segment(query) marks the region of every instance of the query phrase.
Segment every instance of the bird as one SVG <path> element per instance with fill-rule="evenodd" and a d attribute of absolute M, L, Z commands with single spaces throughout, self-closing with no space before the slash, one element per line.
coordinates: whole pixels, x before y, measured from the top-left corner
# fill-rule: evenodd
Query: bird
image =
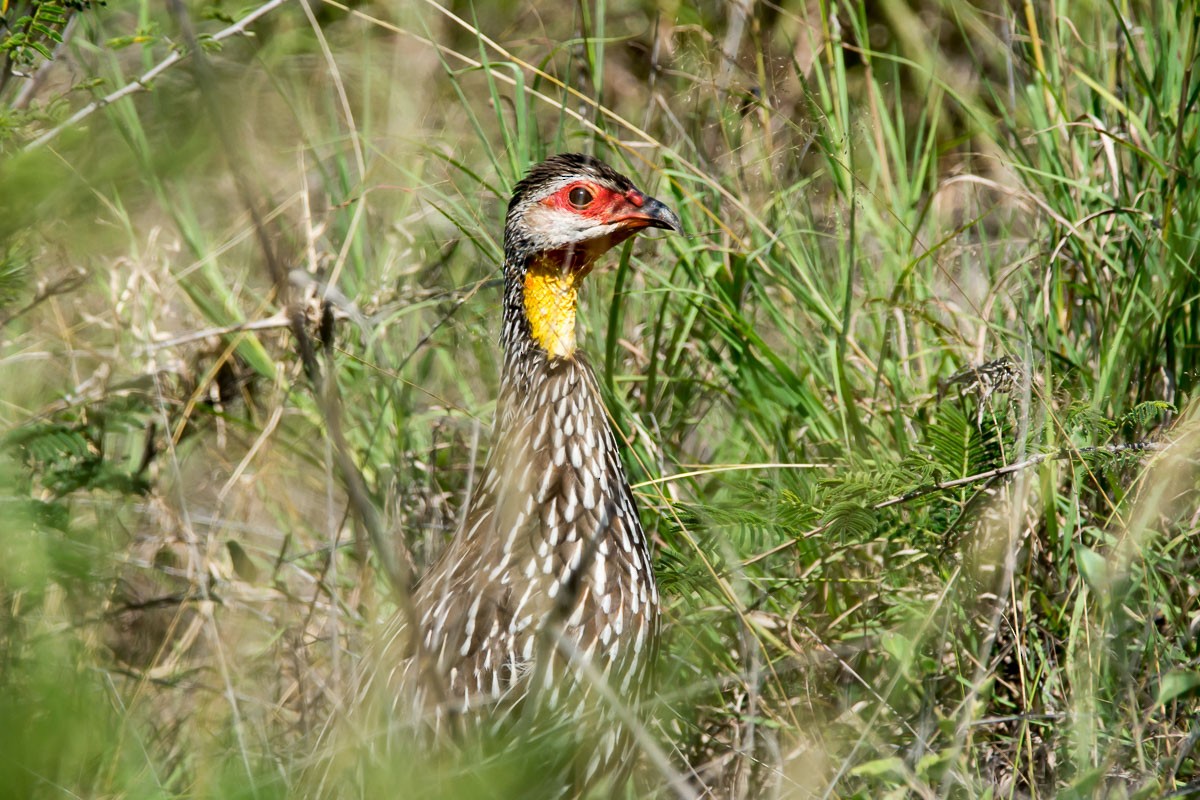
<path fill-rule="evenodd" d="M 634 707 L 646 691 L 659 637 L 659 596 L 649 547 L 594 371 L 579 346 L 576 318 L 580 287 L 603 253 L 650 228 L 682 233 L 680 219 L 664 203 L 638 190 L 630 179 L 591 155 L 557 154 L 532 167 L 513 189 L 504 224 L 502 367 L 493 431 L 487 458 L 459 529 L 412 590 L 408 615 L 399 613 L 390 627 L 387 688 L 393 707 L 439 732 L 473 726 L 495 731 L 520 720 L 587 719 L 588 742 L 579 741 L 562 790 L 578 797 L 597 785 L 618 786 L 627 779 L 632 743 L 629 728 L 603 709 L 616 703 Z"/>

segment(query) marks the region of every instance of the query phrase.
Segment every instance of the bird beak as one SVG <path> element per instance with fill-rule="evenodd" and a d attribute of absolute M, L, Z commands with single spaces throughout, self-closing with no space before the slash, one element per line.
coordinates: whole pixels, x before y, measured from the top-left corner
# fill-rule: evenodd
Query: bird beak
<path fill-rule="evenodd" d="M 620 222 L 626 223 L 635 228 L 656 228 L 674 231 L 678 233 L 682 233 L 682 225 L 676 214 L 660 201 L 651 197 L 646 197 L 640 207 L 633 208 L 627 213 L 621 217 Z"/>

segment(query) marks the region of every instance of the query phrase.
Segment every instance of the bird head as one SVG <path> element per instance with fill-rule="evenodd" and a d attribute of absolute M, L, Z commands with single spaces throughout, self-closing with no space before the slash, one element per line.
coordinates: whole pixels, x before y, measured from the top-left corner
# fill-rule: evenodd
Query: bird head
<path fill-rule="evenodd" d="M 630 180 L 595 158 L 579 154 L 562 154 L 550 158 L 532 168 L 526 177 L 517 184 L 508 208 L 505 231 L 506 256 L 517 256 L 508 260 L 520 261 L 538 254 L 552 254 L 571 267 L 586 268 L 602 253 L 644 229 L 657 228 L 680 232 L 681 226 L 677 216 L 661 202 L 640 192 Z"/>
<path fill-rule="evenodd" d="M 576 293 L 580 282 L 600 255 L 644 229 L 656 228 L 681 232 L 681 222 L 665 204 L 639 191 L 630 180 L 593 157 L 579 154 L 562 154 L 536 165 L 516 187 L 508 208 L 505 229 L 506 280 L 511 287 L 520 288 L 521 304 L 534 340 L 551 355 L 566 356 L 574 352 Z"/>

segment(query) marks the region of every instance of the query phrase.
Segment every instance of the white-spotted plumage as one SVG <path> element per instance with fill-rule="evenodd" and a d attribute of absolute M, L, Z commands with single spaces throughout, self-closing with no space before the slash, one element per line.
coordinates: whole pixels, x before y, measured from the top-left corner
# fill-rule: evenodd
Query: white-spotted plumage
<path fill-rule="evenodd" d="M 582 713 L 605 708 L 594 685 L 597 675 L 626 703 L 635 703 L 644 689 L 658 631 L 657 591 L 648 547 L 593 372 L 582 355 L 548 353 L 533 336 L 525 300 L 525 275 L 534 259 L 560 258 L 563 270 L 588 270 L 597 255 L 646 226 L 679 230 L 678 220 L 659 202 L 643 195 L 626 179 L 593 158 L 561 155 L 534 168 L 517 188 L 509 208 L 505 231 L 504 361 L 492 445 L 462 528 L 417 586 L 412 597 L 420 631 L 409 631 L 403 617 L 395 619 L 385 657 L 397 661 L 388 687 L 398 708 L 408 706 L 415 717 L 439 726 L 448 721 L 508 717 L 519 704 Z M 614 714 L 604 714 L 604 725 L 580 726 L 603 735 L 582 749 L 588 763 L 564 784 L 578 791 L 604 774 L 620 776 L 627 767 L 630 738 Z M 632 216 L 582 214 L 553 199 L 580 183 L 627 201 Z"/>

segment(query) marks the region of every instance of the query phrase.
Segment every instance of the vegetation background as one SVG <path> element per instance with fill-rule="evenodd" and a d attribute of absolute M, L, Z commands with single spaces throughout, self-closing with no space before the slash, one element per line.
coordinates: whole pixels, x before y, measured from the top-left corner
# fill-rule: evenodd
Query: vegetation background
<path fill-rule="evenodd" d="M 633 796 L 818 797 L 1183 797 L 1200 795 L 1200 495 L 1196 393 L 1200 362 L 1200 75 L 1196 74 L 1200 20 L 1192 3 L 899 0 L 451 2 L 4 0 L 0 33 L 0 621 L 0 794 L 10 797 L 263 797 L 376 794 L 406 784 L 415 796 L 521 796 L 523 772 L 457 763 L 371 765 L 322 733 L 394 599 L 383 574 L 400 563 L 419 570 L 454 531 L 486 443 L 496 389 L 501 213 L 511 187 L 528 166 L 554 151 L 594 152 L 677 209 L 691 236 L 638 239 L 588 281 L 585 347 L 598 369 L 655 552 L 668 622 L 652 741 Z M 316 785 L 314 764 L 345 764 Z"/>

